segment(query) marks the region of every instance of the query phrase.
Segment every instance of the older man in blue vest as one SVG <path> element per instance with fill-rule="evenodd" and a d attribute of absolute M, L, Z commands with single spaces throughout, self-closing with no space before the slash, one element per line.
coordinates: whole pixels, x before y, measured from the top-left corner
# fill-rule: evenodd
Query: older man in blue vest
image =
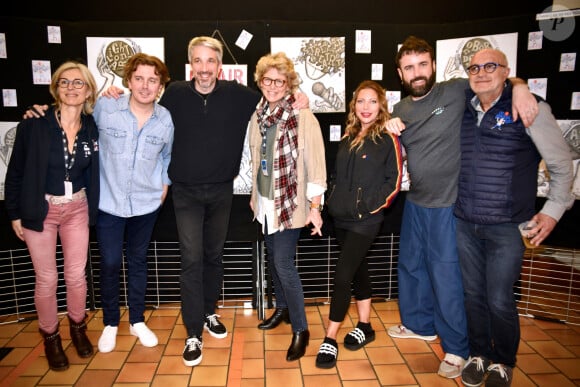
<path fill-rule="evenodd" d="M 532 225 L 527 234 L 531 246 L 537 246 L 549 235 L 562 215 L 574 202 L 571 194 L 572 164 L 569 151 L 548 103 L 539 101 L 539 113 L 532 125 L 525 127 L 521 120 L 514 120 L 512 112 L 512 85 L 507 81 L 509 70 L 506 56 L 500 50 L 486 49 L 475 53 L 467 70 L 471 89 L 467 93 L 467 105 L 461 129 L 461 166 L 455 214 L 457 218 L 457 243 L 465 293 L 465 307 L 467 315 L 470 357 L 462 373 L 462 381 L 467 386 L 479 386 L 487 376 L 486 386 L 510 386 L 520 337 L 519 323 L 513 287 L 519 277 L 525 248 L 518 225 L 529 220 Z M 538 164 L 543 157 L 551 176 L 549 197 L 540 212 L 535 212 Z"/>

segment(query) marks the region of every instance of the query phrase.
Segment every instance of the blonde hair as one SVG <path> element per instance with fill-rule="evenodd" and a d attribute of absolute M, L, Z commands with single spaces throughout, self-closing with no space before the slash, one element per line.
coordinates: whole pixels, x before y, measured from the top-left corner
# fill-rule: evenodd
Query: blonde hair
<path fill-rule="evenodd" d="M 188 47 L 188 60 L 191 64 L 192 56 L 192 51 L 194 47 L 199 46 L 203 46 L 208 47 L 215 51 L 217 55 L 219 63 L 222 63 L 223 55 L 223 47 L 222 43 L 218 40 L 214 38 L 206 36 L 200 36 L 194 38 L 190 40 Z"/>
<path fill-rule="evenodd" d="M 374 81 L 368 80 L 360 83 L 354 92 L 353 97 L 349 104 L 349 112 L 347 117 L 345 133 L 343 137 L 351 137 L 350 149 L 360 148 L 366 138 L 370 138 L 375 143 L 382 133 L 386 133 L 386 123 L 390 118 L 386 96 L 386 91 L 381 85 Z M 361 123 L 355 113 L 356 103 L 359 93 L 364 89 L 370 89 L 375 91 L 377 95 L 379 104 L 379 111 L 375 121 L 367 131 L 363 137 L 358 136 L 361 130 Z"/>
<path fill-rule="evenodd" d="M 286 77 L 288 86 L 291 94 L 295 93 L 299 85 L 299 80 L 297 72 L 295 71 L 293 62 L 282 51 L 277 53 L 264 55 L 258 61 L 254 75 L 255 82 L 260 85 L 265 73 L 269 70 L 273 68 Z"/>
<path fill-rule="evenodd" d="M 97 99 L 97 86 L 93 76 L 87 66 L 81 63 L 72 61 L 67 61 L 60 66 L 53 74 L 49 89 L 50 93 L 54 99 L 54 106 L 58 109 L 60 108 L 62 102 L 59 95 L 58 90 L 59 87 L 58 82 L 64 72 L 75 68 L 81 72 L 82 82 L 83 80 L 90 91 L 89 96 L 84 103 L 83 108 L 83 113 L 88 115 L 92 113 Z"/>

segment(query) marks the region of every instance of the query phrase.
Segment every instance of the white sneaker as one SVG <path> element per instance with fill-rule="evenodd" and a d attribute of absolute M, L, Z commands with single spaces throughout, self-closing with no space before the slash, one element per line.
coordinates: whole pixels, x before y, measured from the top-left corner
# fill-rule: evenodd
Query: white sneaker
<path fill-rule="evenodd" d="M 116 338 L 118 327 L 114 326 L 107 325 L 104 329 L 98 341 L 98 348 L 99 352 L 103 353 L 107 353 L 113 351 L 116 345 Z"/>
<path fill-rule="evenodd" d="M 130 325 L 130 331 L 131 335 L 138 337 L 142 345 L 146 347 L 155 347 L 158 343 L 158 339 L 154 332 L 149 329 L 144 322 L 134 324 Z"/>
<path fill-rule="evenodd" d="M 429 335 L 425 336 L 415 333 L 411 330 L 402 325 L 398 325 L 396 326 L 392 326 L 388 328 L 388 332 L 389 336 L 397 338 L 407 338 L 420 339 L 426 341 L 432 341 L 437 339 L 437 335 Z"/>
<path fill-rule="evenodd" d="M 466 360 L 459 356 L 450 353 L 446 353 L 444 359 L 441 363 L 438 372 L 439 375 L 448 378 L 453 379 L 460 376 L 462 372 L 464 366 L 466 362 Z"/>

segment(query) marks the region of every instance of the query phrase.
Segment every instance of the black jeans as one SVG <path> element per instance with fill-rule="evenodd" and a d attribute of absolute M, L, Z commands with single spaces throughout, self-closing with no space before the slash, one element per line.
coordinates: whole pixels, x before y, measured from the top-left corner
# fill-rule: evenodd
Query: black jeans
<path fill-rule="evenodd" d="M 180 277 L 182 318 L 189 336 L 201 336 L 204 322 L 204 314 L 214 314 L 216 303 L 219 297 L 223 281 L 223 250 L 228 228 L 233 196 L 233 182 L 226 183 L 191 185 L 174 183 L 172 187 L 173 200 L 181 254 L 181 270 Z"/>

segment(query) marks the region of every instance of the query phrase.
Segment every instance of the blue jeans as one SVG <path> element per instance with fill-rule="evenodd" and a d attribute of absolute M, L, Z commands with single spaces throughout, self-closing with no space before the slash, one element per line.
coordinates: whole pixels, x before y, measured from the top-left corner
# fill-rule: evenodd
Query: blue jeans
<path fill-rule="evenodd" d="M 227 233 L 233 197 L 233 182 L 223 183 L 191 185 L 174 183 L 172 187 L 172 193 L 181 254 L 180 288 L 182 317 L 188 336 L 202 336 L 205 314 L 213 314 L 222 288 L 224 271 L 223 264 L 223 251 Z"/>
<path fill-rule="evenodd" d="M 466 320 L 461 273 L 456 244 L 456 222 L 453 213 L 453 206 L 441 208 L 428 208 L 419 206 L 407 200 L 404 209 L 401 230 L 400 249 L 398 265 L 399 307 L 403 325 L 420 335 L 432 335 L 437 333 L 440 337 L 444 352 L 467 358 L 469 354 Z"/>
<path fill-rule="evenodd" d="M 308 329 L 305 311 L 304 297 L 302 285 L 297 269 L 294 263 L 296 252 L 296 248 L 301 232 L 301 228 L 295 229 L 287 229 L 264 236 L 268 255 L 270 273 L 273 281 L 277 308 L 288 308 L 290 318 L 293 332 L 299 332 Z"/>
<path fill-rule="evenodd" d="M 516 223 L 510 223 L 491 225 L 478 225 L 458 219 L 457 226 L 457 243 L 465 291 L 465 305 L 467 314 L 470 352 L 470 356 L 483 356 L 494 362 L 514 367 L 516 362 L 516 355 L 520 338 L 519 320 L 513 287 L 520 275 L 523 256 L 525 249 Z"/>
<path fill-rule="evenodd" d="M 118 326 L 120 317 L 119 302 L 120 281 L 119 277 L 123 258 L 123 244 L 126 235 L 125 253 L 128 270 L 128 290 L 129 320 L 132 325 L 144 321 L 145 299 L 147 284 L 147 252 L 154 226 L 158 216 L 159 209 L 152 213 L 128 218 L 115 216 L 99 210 L 96 227 L 98 244 L 101 256 L 100 268 L 101 272 L 100 286 L 101 290 L 101 302 L 103 309 L 103 319 L 104 325 Z"/>

